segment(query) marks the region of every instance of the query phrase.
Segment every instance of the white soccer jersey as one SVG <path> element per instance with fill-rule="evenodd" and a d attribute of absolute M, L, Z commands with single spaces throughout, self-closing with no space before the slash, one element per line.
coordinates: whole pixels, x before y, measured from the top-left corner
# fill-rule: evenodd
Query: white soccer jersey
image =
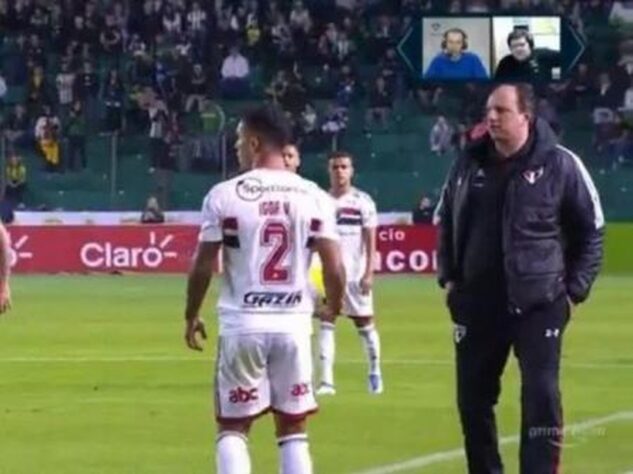
<path fill-rule="evenodd" d="M 351 188 L 347 193 L 339 197 L 334 197 L 336 212 L 337 229 L 340 239 L 341 252 L 348 282 L 358 282 L 364 274 L 366 267 L 367 250 L 363 242 L 362 233 L 362 228 L 377 228 L 377 213 L 375 203 L 369 195 L 355 188 Z"/>
<path fill-rule="evenodd" d="M 324 199 L 318 186 L 292 172 L 281 170 L 255 169 L 213 187 L 204 200 L 202 212 L 203 218 L 199 241 L 223 242 L 224 275 L 218 305 L 221 335 L 254 333 L 294 333 L 311 331 L 311 316 L 314 309 L 308 279 L 308 269 L 311 252 L 310 240 L 316 238 L 338 239 L 332 201 Z"/>

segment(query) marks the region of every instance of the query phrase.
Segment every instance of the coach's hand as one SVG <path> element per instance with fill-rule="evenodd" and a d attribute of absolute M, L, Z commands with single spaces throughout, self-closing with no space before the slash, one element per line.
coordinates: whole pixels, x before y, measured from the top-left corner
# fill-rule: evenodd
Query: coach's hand
<path fill-rule="evenodd" d="M 372 289 L 373 285 L 373 274 L 369 273 L 371 274 L 368 274 L 364 275 L 360 281 L 360 286 L 361 294 L 364 295 L 368 295 Z"/>
<path fill-rule="evenodd" d="M 198 317 L 190 319 L 186 319 L 185 341 L 187 345 L 190 349 L 202 352 L 203 348 L 198 341 L 196 334 L 199 333 L 203 340 L 207 340 L 207 336 L 205 326 L 203 320 Z"/>
<path fill-rule="evenodd" d="M 11 308 L 11 294 L 9 285 L 4 285 L 0 290 L 0 314 L 1 314 L 7 311 Z"/>
<path fill-rule="evenodd" d="M 448 306 L 448 301 L 450 293 L 454 290 L 454 286 L 455 286 L 453 281 L 447 281 L 444 286 L 445 292 L 445 302 Z"/>

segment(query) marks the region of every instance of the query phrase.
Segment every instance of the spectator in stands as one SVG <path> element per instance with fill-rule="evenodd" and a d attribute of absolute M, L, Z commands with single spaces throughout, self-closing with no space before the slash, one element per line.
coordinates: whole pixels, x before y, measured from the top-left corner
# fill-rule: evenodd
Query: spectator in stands
<path fill-rule="evenodd" d="M 280 69 L 273 78 L 269 86 L 265 90 L 266 95 L 275 103 L 280 103 L 286 93 L 288 86 L 288 82 L 286 70 Z"/>
<path fill-rule="evenodd" d="M 594 99 L 593 117 L 594 131 L 592 141 L 595 148 L 598 153 L 602 153 L 607 145 L 617 134 L 618 128 L 615 111 L 621 105 L 623 100 L 621 92 L 613 85 L 609 72 L 603 72 L 599 74 L 597 93 Z"/>
<path fill-rule="evenodd" d="M 165 141 L 168 117 L 168 112 L 165 103 L 155 98 L 148 109 L 150 124 L 149 136 L 150 140 L 150 160 L 152 168 L 161 168 L 164 161 L 167 150 L 165 145 Z"/>
<path fill-rule="evenodd" d="M 125 94 L 125 90 L 121 79 L 118 70 L 114 69 L 109 72 L 107 81 L 104 86 L 102 97 L 106 107 L 105 130 L 109 132 L 118 132 L 122 130 L 123 124 L 123 106 Z"/>
<path fill-rule="evenodd" d="M 413 224 L 430 224 L 433 222 L 434 206 L 430 198 L 426 195 L 422 195 L 417 207 L 413 210 L 412 215 L 412 220 Z"/>
<path fill-rule="evenodd" d="M 26 189 L 27 179 L 27 172 L 26 167 L 22 160 L 21 156 L 14 152 L 12 152 L 9 156 L 6 167 L 6 174 L 5 197 L 8 200 L 16 207 L 22 205 L 23 201 L 23 196 Z"/>
<path fill-rule="evenodd" d="M 488 13 L 490 10 L 490 4 L 489 0 L 469 0 L 466 4 L 465 13 Z"/>
<path fill-rule="evenodd" d="M 37 34 L 32 34 L 29 39 L 29 43 L 25 45 L 26 50 L 25 50 L 27 61 L 30 61 L 34 64 L 45 66 L 46 64 L 46 58 L 45 54 L 44 49 L 41 44 L 40 38 Z"/>
<path fill-rule="evenodd" d="M 241 54 L 237 46 L 230 47 L 230 54 L 224 59 L 221 70 L 221 85 L 222 93 L 225 98 L 245 98 L 249 90 L 249 82 L 250 68 L 248 60 Z"/>
<path fill-rule="evenodd" d="M 378 76 L 375 81 L 369 92 L 369 104 L 365 116 L 365 124 L 366 128 L 371 127 L 377 118 L 380 122 L 382 128 L 386 128 L 388 123 L 389 115 L 393 107 L 393 98 L 386 86 L 385 80 L 382 76 Z"/>
<path fill-rule="evenodd" d="M 431 129 L 429 137 L 430 150 L 440 156 L 450 149 L 453 135 L 453 131 L 451 126 L 443 115 L 437 116 L 437 118 L 435 123 Z"/>
<path fill-rule="evenodd" d="M 169 111 L 177 113 L 179 115 L 183 113 L 184 97 L 182 91 L 182 89 L 179 84 L 178 77 L 172 75 L 167 81 L 165 87 L 164 93 L 167 106 Z"/>
<path fill-rule="evenodd" d="M 309 102 L 307 102 L 301 114 L 300 127 L 300 131 L 302 135 L 307 136 L 313 135 L 317 131 L 318 121 L 318 116 L 313 104 Z"/>
<path fill-rule="evenodd" d="M 5 97 L 8 91 L 7 85 L 5 80 L 0 70 L 0 111 L 3 109 Z"/>
<path fill-rule="evenodd" d="M 14 208 L 13 203 L 9 200 L 2 197 L 0 200 L 0 219 L 3 224 L 9 224 L 14 222 L 15 217 L 14 212 Z"/>
<path fill-rule="evenodd" d="M 433 113 L 437 110 L 440 98 L 443 92 L 442 88 L 433 85 L 425 84 L 421 84 L 416 89 L 416 96 L 421 108 L 423 112 L 429 112 Z"/>
<path fill-rule="evenodd" d="M 98 106 L 97 101 L 100 89 L 99 76 L 93 71 L 92 62 L 84 62 L 82 72 L 79 73 L 74 81 L 75 89 L 74 97 L 83 103 L 88 122 L 94 122 L 97 120 Z"/>
<path fill-rule="evenodd" d="M 77 99 L 73 104 L 64 130 L 67 136 L 68 141 L 67 168 L 72 171 L 81 170 L 85 169 L 87 165 L 86 152 L 86 142 L 87 126 L 86 119 L 81 102 Z"/>
<path fill-rule="evenodd" d="M 30 113 L 38 113 L 41 108 L 44 104 L 49 104 L 51 96 L 46 82 L 46 78 L 44 74 L 44 70 L 42 66 L 35 66 L 29 78 L 27 86 L 27 98 L 30 108 Z"/>
<path fill-rule="evenodd" d="M 619 43 L 619 59 L 617 65 L 612 74 L 613 83 L 617 89 L 623 92 L 628 87 L 633 76 L 633 39 L 625 39 Z"/>
<path fill-rule="evenodd" d="M 337 56 L 337 44 L 339 32 L 335 23 L 328 23 L 324 31 L 319 38 L 318 45 L 319 61 L 325 65 L 331 66 L 335 65 Z"/>
<path fill-rule="evenodd" d="M 200 112 L 208 90 L 207 80 L 207 76 L 201 64 L 198 63 L 193 66 L 192 73 L 187 86 L 187 95 L 185 109 L 187 113 L 191 112 L 195 108 L 197 112 Z"/>
<path fill-rule="evenodd" d="M 63 119 L 66 115 L 74 99 L 73 96 L 74 89 L 75 75 L 70 69 L 70 64 L 65 60 L 61 65 L 61 70 L 56 79 L 56 84 L 58 95 L 59 112 Z"/>
<path fill-rule="evenodd" d="M 558 135 L 560 135 L 562 131 L 561 123 L 556 108 L 545 98 L 540 98 L 537 104 L 536 113 L 537 117 L 544 119 L 550 126 L 554 132 Z"/>
<path fill-rule="evenodd" d="M 624 98 L 622 106 L 618 109 L 627 117 L 630 117 L 633 113 L 633 78 L 629 85 L 624 94 Z"/>
<path fill-rule="evenodd" d="M 192 39 L 196 51 L 203 56 L 204 52 L 204 45 L 207 33 L 208 23 L 207 13 L 201 9 L 199 2 L 195 1 L 192 4 L 191 9 L 187 14 L 187 30 Z"/>
<path fill-rule="evenodd" d="M 293 36 L 294 43 L 298 51 L 305 51 L 308 45 L 308 38 L 310 35 L 312 30 L 313 24 L 310 12 L 301 0 L 296 0 L 294 3 L 289 15 L 290 28 Z"/>
<path fill-rule="evenodd" d="M 290 62 L 292 60 L 295 53 L 295 46 L 292 33 L 290 28 L 283 13 L 279 12 L 275 21 L 271 28 L 270 32 L 273 44 L 275 47 L 277 57 L 286 63 Z"/>
<path fill-rule="evenodd" d="M 36 122 L 34 134 L 39 147 L 39 150 L 44 158 L 45 162 L 45 170 L 51 172 L 55 172 L 60 170 L 60 152 L 59 141 L 60 121 L 58 117 L 53 114 L 49 105 L 44 105 L 42 109 L 42 114 Z"/>
<path fill-rule="evenodd" d="M 163 212 L 161 209 L 157 199 L 155 196 L 149 196 L 147 200 L 145 208 L 142 213 L 141 218 L 141 223 L 154 224 L 161 223 L 165 223 L 165 217 Z"/>
<path fill-rule="evenodd" d="M 179 37 L 182 31 L 182 17 L 180 13 L 172 4 L 168 3 L 165 7 L 162 18 L 163 31 L 172 39 Z"/>
<path fill-rule="evenodd" d="M 373 44 L 372 50 L 379 56 L 383 54 L 388 48 L 394 44 L 395 40 L 395 23 L 394 18 L 382 13 L 377 19 L 372 32 Z"/>
<path fill-rule="evenodd" d="M 597 93 L 594 100 L 594 109 L 608 109 L 613 110 L 620 106 L 622 102 L 622 94 L 620 90 L 618 90 L 612 80 L 611 75 L 606 71 L 599 73 L 598 80 Z"/>
<path fill-rule="evenodd" d="M 380 73 L 384 78 L 391 93 L 396 97 L 402 97 L 404 94 L 404 75 L 402 63 L 397 56 L 396 48 L 389 48 L 379 62 L 379 67 Z"/>
<path fill-rule="evenodd" d="M 9 147 L 12 149 L 16 147 L 26 147 L 32 140 L 32 135 L 30 135 L 30 121 L 25 107 L 21 104 L 16 104 L 13 111 L 6 120 L 3 125 L 5 135 L 8 141 Z"/>
<path fill-rule="evenodd" d="M 338 107 L 332 102 L 328 107 L 323 123 L 321 127 L 322 132 L 330 136 L 334 137 L 347 129 L 348 116 L 346 110 Z"/>
<path fill-rule="evenodd" d="M 118 56 L 123 52 L 123 35 L 111 16 L 107 16 L 105 28 L 100 33 L 99 39 L 102 49 L 106 56 L 117 59 L 118 61 Z"/>
<path fill-rule="evenodd" d="M 578 64 L 577 68 L 572 75 L 570 84 L 567 91 L 567 94 L 573 106 L 579 106 L 585 103 L 588 103 L 591 99 L 595 92 L 596 79 L 595 75 L 586 62 L 583 62 Z"/>

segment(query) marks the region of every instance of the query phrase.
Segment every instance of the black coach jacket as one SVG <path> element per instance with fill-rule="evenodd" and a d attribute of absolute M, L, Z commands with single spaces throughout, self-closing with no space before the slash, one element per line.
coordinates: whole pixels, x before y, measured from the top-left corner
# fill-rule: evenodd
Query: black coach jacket
<path fill-rule="evenodd" d="M 574 153 L 558 144 L 556 136 L 545 121 L 537 119 L 533 127 L 534 141 L 531 151 L 521 158 L 509 179 L 503 210 L 502 235 L 506 290 L 510 306 L 517 314 L 538 305 L 552 302 L 566 293 L 575 304 L 585 300 L 600 268 L 603 252 L 604 218 L 598 194 L 589 174 L 581 161 Z M 487 135 L 474 143 L 454 163 L 444 186 L 436 214 L 439 224 L 439 246 L 438 250 L 439 282 L 442 288 L 448 280 L 459 286 L 463 257 L 464 240 L 467 236 L 465 225 L 469 204 L 468 195 L 475 176 L 490 149 L 491 139 Z"/>

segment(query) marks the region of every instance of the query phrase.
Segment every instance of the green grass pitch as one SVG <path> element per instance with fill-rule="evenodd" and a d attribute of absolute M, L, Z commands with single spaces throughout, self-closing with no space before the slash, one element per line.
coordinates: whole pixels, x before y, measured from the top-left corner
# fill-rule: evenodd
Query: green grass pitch
<path fill-rule="evenodd" d="M 39 276 L 13 278 L 14 310 L 0 318 L 0 474 L 192 474 L 213 473 L 214 430 L 211 386 L 215 336 L 211 336 L 202 355 L 188 351 L 181 340 L 185 278 L 168 276 Z M 311 447 L 317 474 L 354 474 L 462 447 L 455 406 L 451 327 L 439 291 L 431 278 L 411 277 L 379 277 L 376 283 L 376 301 L 383 346 L 385 393 L 377 397 L 366 393 L 366 365 L 359 340 L 348 320 L 339 320 L 337 335 L 337 396 L 321 400 L 321 411 L 309 424 Z M 567 434 L 563 465 L 565 474 L 625 474 L 633 469 L 633 277 L 604 277 L 598 281 L 591 301 L 577 309 L 565 338 L 562 385 L 567 424 L 591 423 Z M 251 435 L 250 446 L 255 474 L 277 473 L 277 451 L 270 418 L 260 420 Z M 519 420 L 517 367 L 513 359 L 506 371 L 498 415 L 502 437 L 516 434 Z M 453 474 L 465 472 L 463 458 L 395 472 Z M 508 474 L 517 472 L 517 444 L 510 442 L 502 448 Z M 215 331 L 212 294 L 205 304 L 207 325 Z M 591 425 L 592 421 L 614 414 L 608 421 Z"/>

